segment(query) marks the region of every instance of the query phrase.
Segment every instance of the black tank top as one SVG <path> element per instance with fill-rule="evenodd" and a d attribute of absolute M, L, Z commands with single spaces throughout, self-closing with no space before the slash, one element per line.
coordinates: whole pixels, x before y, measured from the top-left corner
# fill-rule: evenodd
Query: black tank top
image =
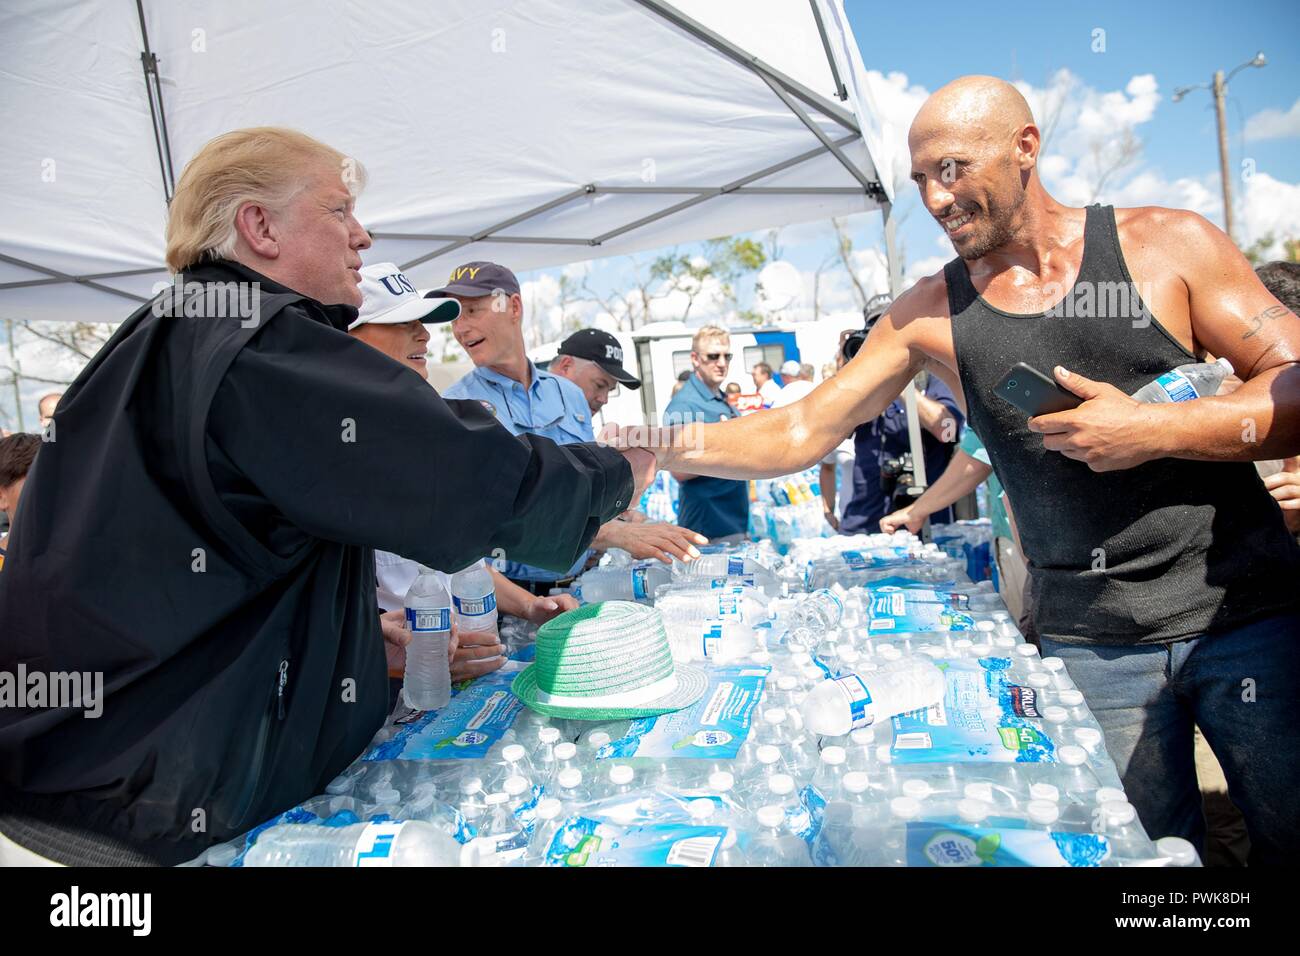
<path fill-rule="evenodd" d="M 1050 376 L 1056 364 L 1130 394 L 1171 368 L 1198 361 L 1153 317 L 1140 300 L 1120 250 L 1113 208 L 1096 205 L 1086 209 L 1085 246 L 1076 286 L 1050 314 L 1016 315 L 992 307 L 979 296 L 960 257 L 946 264 L 945 275 L 958 369 L 969 408 L 969 418 L 1009 496 L 1032 575 L 1035 625 L 1041 635 L 1078 643 L 1129 644 L 1165 643 L 1300 607 L 1300 544 L 1286 531 L 1281 512 L 1251 464 L 1162 458 L 1125 470 L 1097 473 L 1081 462 L 1043 448 L 1042 435 L 1028 431 L 1026 415 L 993 393 L 998 382 L 1019 361 Z"/>

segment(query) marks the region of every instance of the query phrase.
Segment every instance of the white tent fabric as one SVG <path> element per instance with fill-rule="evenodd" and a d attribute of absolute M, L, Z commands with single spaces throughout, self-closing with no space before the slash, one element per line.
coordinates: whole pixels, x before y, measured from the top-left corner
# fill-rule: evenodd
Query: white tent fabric
<path fill-rule="evenodd" d="M 143 22 L 158 71 L 173 177 L 208 139 L 232 128 L 280 124 L 300 129 L 360 160 L 370 175 L 357 214 L 377 239 L 366 261 L 397 261 L 423 286 L 437 285 L 458 262 L 492 258 L 519 271 L 872 209 L 884 198 L 876 168 L 891 169 L 881 128 L 867 108 L 862 62 L 839 0 L 681 0 L 673 6 L 658 0 L 281 0 L 271 5 L 251 0 L 142 0 Z M 10 174 L 0 184 L 0 319 L 119 320 L 167 277 L 163 261 L 166 191 L 141 55 L 144 48 L 136 4 L 121 0 L 90 5 L 33 0 L 5 4 L 0 16 L 1 164 Z M 851 101 L 840 101 L 814 8 Z"/>

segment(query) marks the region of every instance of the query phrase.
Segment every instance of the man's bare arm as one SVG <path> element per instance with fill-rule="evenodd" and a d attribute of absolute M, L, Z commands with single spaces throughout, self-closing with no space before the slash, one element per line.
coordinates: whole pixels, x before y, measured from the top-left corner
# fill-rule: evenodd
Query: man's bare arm
<path fill-rule="evenodd" d="M 1269 293 L 1239 250 L 1225 234 L 1198 216 L 1186 215 L 1178 230 L 1176 247 L 1185 250 L 1180 271 L 1188 290 L 1193 336 L 1212 355 L 1226 357 L 1245 384 L 1230 395 L 1152 408 L 1159 420 L 1158 438 L 1164 455 L 1199 460 L 1244 461 L 1281 458 L 1300 454 L 1300 319 Z"/>
<path fill-rule="evenodd" d="M 674 428 L 657 443 L 661 469 L 735 479 L 772 477 L 795 473 L 818 462 L 859 424 L 881 414 L 925 363 L 925 356 L 916 345 L 914 326 L 927 301 L 914 289 L 897 299 L 891 312 L 879 320 L 855 358 L 839 372 L 795 404 L 715 424 L 689 424 Z"/>

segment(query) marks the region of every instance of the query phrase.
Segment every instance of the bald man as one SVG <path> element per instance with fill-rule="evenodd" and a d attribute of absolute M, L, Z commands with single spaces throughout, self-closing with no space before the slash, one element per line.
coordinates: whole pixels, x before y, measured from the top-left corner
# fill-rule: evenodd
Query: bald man
<path fill-rule="evenodd" d="M 792 474 L 820 460 L 858 423 L 879 416 L 917 372 L 925 368 L 952 386 L 1012 499 L 1035 586 L 1035 622 L 1045 653 L 1062 657 L 1100 722 L 1131 799 L 1152 838 L 1178 834 L 1201 846 L 1204 830 L 1193 760 L 1193 724 L 1199 725 L 1223 764 L 1233 796 L 1249 823 L 1253 863 L 1293 861 L 1300 850 L 1300 744 L 1294 730 L 1300 665 L 1300 550 L 1250 462 L 1300 453 L 1300 320 L 1266 290 L 1228 236 L 1196 214 L 1161 208 L 1066 207 L 1047 193 L 1038 174 L 1041 135 L 1021 94 L 1000 79 L 976 76 L 960 78 L 929 97 L 909 130 L 913 179 L 923 202 L 953 244 L 959 256 L 900 296 L 842 372 L 791 406 L 725 423 L 687 425 L 657 449 L 661 468 L 734 479 Z M 1246 384 L 1231 395 L 1173 404 L 1140 404 L 1127 397 L 1156 376 L 1209 354 L 1228 358 Z M 1029 418 L 993 392 L 1017 361 L 1038 368 L 1083 402 L 1076 409 Z"/>

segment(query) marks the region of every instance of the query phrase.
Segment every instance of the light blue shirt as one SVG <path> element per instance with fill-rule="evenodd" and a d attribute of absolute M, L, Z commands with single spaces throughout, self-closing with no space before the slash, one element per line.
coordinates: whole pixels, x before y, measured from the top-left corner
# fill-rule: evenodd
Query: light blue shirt
<path fill-rule="evenodd" d="M 590 413 L 584 392 L 573 382 L 539 369 L 530 361 L 531 386 L 526 389 L 518 382 L 488 367 L 477 367 L 442 393 L 443 398 L 477 400 L 484 403 L 502 425 L 515 435 L 528 434 L 548 438 L 560 445 L 595 441 Z M 531 581 L 551 581 L 580 574 L 587 560 L 589 551 L 568 572 L 560 573 L 511 561 L 489 558 L 493 567 L 507 578 Z"/>

